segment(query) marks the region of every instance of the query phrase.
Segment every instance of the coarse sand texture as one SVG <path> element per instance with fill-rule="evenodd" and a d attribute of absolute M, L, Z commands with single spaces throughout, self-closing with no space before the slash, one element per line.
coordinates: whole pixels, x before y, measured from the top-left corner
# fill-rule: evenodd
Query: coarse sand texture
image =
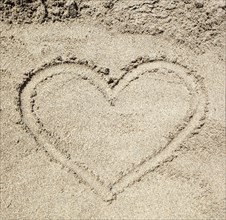
<path fill-rule="evenodd" d="M 177 0 L 173 1 L 161 0 L 36 0 L 1 0 L 0 5 L 0 93 L 1 204 L 0 219 L 63 219 L 149 219 L 195 219 L 225 219 L 226 180 L 225 147 L 225 47 L 224 33 L 226 2 L 219 0 Z"/>

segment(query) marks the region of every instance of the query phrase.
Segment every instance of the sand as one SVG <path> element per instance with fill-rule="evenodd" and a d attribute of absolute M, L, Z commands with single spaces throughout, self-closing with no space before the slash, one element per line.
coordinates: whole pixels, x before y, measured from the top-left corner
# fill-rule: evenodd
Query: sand
<path fill-rule="evenodd" d="M 225 219 L 225 93 L 225 44 L 224 40 L 225 1 L 184 0 L 180 1 L 148 0 L 142 1 L 134 0 L 111 0 L 93 1 L 89 0 L 67 1 L 15 1 L 7 0 L 0 3 L 1 26 L 0 33 L 1 42 L 0 76 L 1 102 L 0 106 L 1 126 L 1 219 Z"/>

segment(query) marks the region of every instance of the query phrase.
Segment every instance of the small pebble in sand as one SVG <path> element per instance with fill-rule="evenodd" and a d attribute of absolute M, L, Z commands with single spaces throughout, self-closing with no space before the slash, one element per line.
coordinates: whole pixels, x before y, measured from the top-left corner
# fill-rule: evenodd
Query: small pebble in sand
<path fill-rule="evenodd" d="M 204 1 L 202 0 L 196 0 L 195 3 L 196 8 L 202 8 L 204 5 Z"/>
<path fill-rule="evenodd" d="M 108 81 L 108 84 L 112 84 L 114 81 L 114 80 L 111 76 Z"/>
<path fill-rule="evenodd" d="M 77 17 L 78 13 L 78 8 L 77 3 L 73 0 L 68 0 L 65 6 L 67 7 L 67 16 L 69 17 L 73 17 L 71 18 Z"/>
<path fill-rule="evenodd" d="M 101 73 L 105 75 L 109 75 L 110 71 L 110 69 L 108 68 L 101 67 L 98 71 L 98 73 Z"/>

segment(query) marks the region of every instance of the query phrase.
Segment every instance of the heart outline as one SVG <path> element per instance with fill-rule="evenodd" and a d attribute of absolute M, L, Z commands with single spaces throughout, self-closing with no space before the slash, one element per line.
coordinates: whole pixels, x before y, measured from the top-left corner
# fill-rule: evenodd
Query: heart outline
<path fill-rule="evenodd" d="M 193 72 L 186 69 L 186 67 L 168 60 L 160 56 L 161 57 L 147 58 L 143 59 L 139 58 L 137 63 L 133 61 L 131 63 L 132 69 L 128 67 L 118 80 L 111 87 L 107 86 L 107 82 L 102 82 L 104 78 L 100 77 L 91 63 L 84 60 L 80 60 L 74 57 L 68 58 L 64 60 L 61 58 L 57 58 L 51 62 L 35 70 L 33 70 L 25 75 L 27 76 L 22 83 L 18 86 L 19 94 L 17 101 L 19 105 L 19 109 L 21 116 L 21 123 L 32 135 L 38 144 L 38 145 L 43 147 L 47 154 L 56 161 L 65 166 L 83 180 L 96 192 L 101 196 L 103 200 L 108 202 L 114 200 L 118 194 L 124 191 L 124 189 L 138 181 L 149 172 L 155 169 L 164 163 L 173 159 L 173 154 L 175 151 L 187 137 L 202 126 L 205 120 L 207 109 L 207 97 L 205 87 L 203 83 L 203 79 Z M 146 71 L 154 68 L 149 66 L 157 63 L 155 62 L 159 62 L 160 66 L 175 68 L 175 67 L 180 69 L 180 76 L 190 85 L 190 90 L 194 99 L 192 102 L 193 108 L 189 109 L 187 116 L 184 121 L 184 123 L 180 125 L 169 140 L 168 144 L 151 158 L 148 157 L 134 168 L 135 169 L 126 174 L 121 177 L 108 188 L 106 188 L 100 180 L 86 167 L 82 167 L 74 162 L 70 161 L 51 144 L 45 142 L 40 135 L 41 129 L 36 127 L 37 120 L 31 117 L 34 112 L 33 107 L 34 102 L 32 101 L 35 95 L 32 92 L 35 85 L 34 80 L 38 75 L 41 75 L 39 80 L 43 80 L 43 73 L 47 70 L 47 76 L 56 75 L 53 67 L 65 66 L 62 70 L 65 72 L 66 65 L 76 65 L 81 68 L 81 66 L 86 67 L 90 75 L 82 76 L 86 78 L 100 90 L 108 101 L 113 104 L 115 97 L 134 80 L 145 73 Z M 191 82 L 187 82 L 189 78 Z M 135 66 L 136 71 L 133 70 Z M 54 70 L 51 72 L 51 68 Z"/>

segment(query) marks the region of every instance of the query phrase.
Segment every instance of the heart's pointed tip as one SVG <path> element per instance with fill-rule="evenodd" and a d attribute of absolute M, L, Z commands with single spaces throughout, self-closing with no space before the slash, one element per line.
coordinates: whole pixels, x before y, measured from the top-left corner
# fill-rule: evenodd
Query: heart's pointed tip
<path fill-rule="evenodd" d="M 115 200 L 116 200 L 117 197 L 116 194 L 114 194 L 110 192 L 105 196 L 104 201 L 109 203 L 110 204 Z"/>

